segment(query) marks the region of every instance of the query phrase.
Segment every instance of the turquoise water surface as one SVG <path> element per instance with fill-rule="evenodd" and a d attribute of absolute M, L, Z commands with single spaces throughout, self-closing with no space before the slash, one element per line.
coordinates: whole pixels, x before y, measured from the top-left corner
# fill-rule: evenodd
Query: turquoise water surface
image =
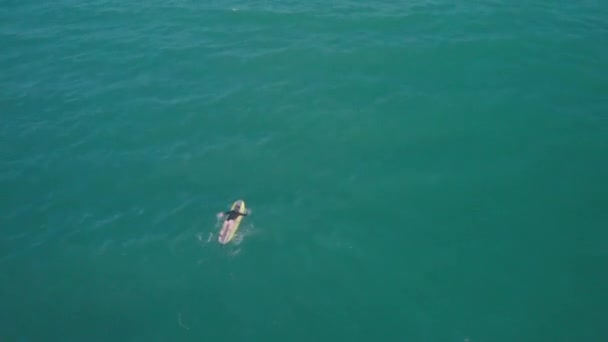
<path fill-rule="evenodd" d="M 608 180 L 608 1 L 477 1 L 456 3 L 447 1 L 225 1 L 7 0 L 0 6 L 0 285 L 0 341 L 552 341 L 608 341 Z M 214 216 L 242 198 L 252 210 L 231 245 L 216 243 L 220 224 Z"/>

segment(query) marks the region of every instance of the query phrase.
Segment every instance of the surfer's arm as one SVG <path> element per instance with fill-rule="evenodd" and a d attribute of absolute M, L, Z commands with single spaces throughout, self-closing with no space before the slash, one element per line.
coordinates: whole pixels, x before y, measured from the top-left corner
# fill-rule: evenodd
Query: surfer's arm
<path fill-rule="evenodd" d="M 218 218 L 220 218 L 224 216 L 229 214 L 230 212 L 231 211 L 227 211 L 225 212 L 219 212 L 217 215 Z"/>
<path fill-rule="evenodd" d="M 248 209 L 244 212 L 246 213 L 236 212 L 237 215 L 244 216 L 248 216 L 250 213 L 250 209 Z M 229 211 L 224 214 L 228 215 L 231 211 Z"/>
<path fill-rule="evenodd" d="M 234 211 L 230 210 L 223 212 L 219 212 L 217 215 L 218 218 L 222 218 L 220 217 L 231 215 L 229 214 L 233 212 Z M 237 212 L 237 215 L 244 216 L 248 216 L 251 212 L 250 208 L 249 210 L 248 208 L 245 213 L 243 213 Z"/>
<path fill-rule="evenodd" d="M 237 215 L 242 216 L 248 216 L 250 214 L 250 210 L 248 208 L 245 213 L 237 212 Z"/>

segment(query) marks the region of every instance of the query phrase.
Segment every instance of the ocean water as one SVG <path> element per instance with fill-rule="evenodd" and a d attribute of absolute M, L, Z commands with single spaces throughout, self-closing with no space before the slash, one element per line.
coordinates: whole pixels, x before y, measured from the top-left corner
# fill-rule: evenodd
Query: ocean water
<path fill-rule="evenodd" d="M 0 11 L 0 341 L 519 341 L 608 341 L 608 2 L 602 1 L 355 1 L 227 1 L 5 0 Z M 252 210 L 231 245 L 216 243 L 220 223 L 214 215 L 242 198 Z"/>

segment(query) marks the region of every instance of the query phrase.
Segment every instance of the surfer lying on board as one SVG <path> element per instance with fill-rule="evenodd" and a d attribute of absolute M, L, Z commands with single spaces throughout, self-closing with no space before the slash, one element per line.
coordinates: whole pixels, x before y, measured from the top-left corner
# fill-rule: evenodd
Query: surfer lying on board
<path fill-rule="evenodd" d="M 237 201 L 234 207 L 227 211 L 218 213 L 217 216 L 219 218 L 226 217 L 222 228 L 220 232 L 220 237 L 223 241 L 224 236 L 227 236 L 234 229 L 235 221 L 239 216 L 248 216 L 252 210 L 246 209 L 245 213 L 241 213 L 240 210 L 242 203 L 241 201 Z"/>

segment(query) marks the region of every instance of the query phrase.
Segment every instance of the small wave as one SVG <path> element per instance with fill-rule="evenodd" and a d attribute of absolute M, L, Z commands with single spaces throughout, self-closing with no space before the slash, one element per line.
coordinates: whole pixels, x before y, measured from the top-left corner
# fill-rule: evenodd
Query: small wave
<path fill-rule="evenodd" d="M 233 250 L 230 253 L 231 256 L 234 257 L 238 256 L 240 254 L 241 248 L 237 248 Z"/>
<path fill-rule="evenodd" d="M 114 241 L 112 240 L 106 240 L 102 242 L 96 250 L 94 250 L 93 254 L 97 256 L 101 255 L 106 254 L 107 251 L 109 247 L 111 247 L 114 243 Z"/>
<path fill-rule="evenodd" d="M 202 245 L 205 245 L 210 243 L 213 242 L 214 233 L 213 232 L 209 232 L 206 238 L 203 233 L 200 233 L 196 234 L 197 241 Z"/>

